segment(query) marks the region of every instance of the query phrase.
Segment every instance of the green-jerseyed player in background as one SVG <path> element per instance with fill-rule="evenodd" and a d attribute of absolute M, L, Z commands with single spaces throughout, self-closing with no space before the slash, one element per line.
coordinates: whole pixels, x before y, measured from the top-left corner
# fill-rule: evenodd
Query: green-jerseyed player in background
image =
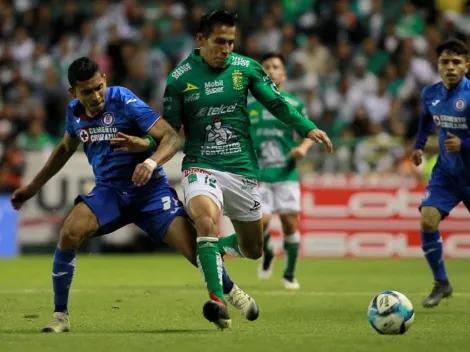
<path fill-rule="evenodd" d="M 295 269 L 298 256 L 300 241 L 300 234 L 298 230 L 298 217 L 301 207 L 299 176 L 296 167 L 296 160 L 304 157 L 313 144 L 312 139 L 305 139 L 299 144 L 299 138 L 294 129 L 276 118 L 259 102 L 250 97 L 248 101 L 248 110 L 252 126 L 251 133 L 259 161 L 260 169 L 258 180 L 260 184 L 259 190 L 261 198 L 264 234 L 263 259 L 258 271 L 259 278 L 263 280 L 270 279 L 274 254 L 269 242 L 270 238 L 269 224 L 272 213 L 279 213 L 284 235 L 284 247 L 286 258 L 286 263 L 283 276 L 283 283 L 286 289 L 299 289 L 300 285 L 295 278 Z M 286 78 L 283 55 L 270 53 L 264 56 L 262 60 L 263 67 L 279 89 L 283 98 L 305 116 L 305 110 L 303 102 L 298 98 L 284 91 L 282 85 Z"/>
<path fill-rule="evenodd" d="M 327 135 L 302 115 L 281 96 L 275 84 L 260 65 L 253 59 L 232 53 L 236 30 L 236 15 L 222 10 L 213 10 L 202 16 L 196 40 L 198 47 L 170 73 L 165 91 L 163 116 L 177 131 L 183 126 L 186 139 L 184 149 L 185 156 L 182 164 L 184 201 L 185 207 L 197 230 L 197 255 L 198 265 L 205 279 L 210 299 L 204 306 L 203 313 L 206 318 L 221 328 L 227 328 L 232 324 L 222 289 L 222 257 L 225 253 L 257 260 L 262 256 L 263 242 L 263 228 L 260 198 L 258 191 L 258 163 L 250 131 L 250 120 L 247 108 L 248 91 L 275 116 L 294 128 L 301 136 L 309 138 L 318 143 L 324 143 L 328 151 L 332 151 L 332 145 Z M 236 234 L 218 239 L 219 233 L 219 222 L 222 212 L 232 221 Z"/>

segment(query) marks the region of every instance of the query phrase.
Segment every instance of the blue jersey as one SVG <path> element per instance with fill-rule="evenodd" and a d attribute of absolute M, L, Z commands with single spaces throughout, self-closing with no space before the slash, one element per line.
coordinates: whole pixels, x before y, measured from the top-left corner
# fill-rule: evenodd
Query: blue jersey
<path fill-rule="evenodd" d="M 85 115 L 83 107 L 76 98 L 68 104 L 66 119 L 66 131 L 72 137 L 80 139 L 84 146 L 84 150 L 91 165 L 98 185 L 103 184 L 109 187 L 131 189 L 135 187 L 132 182 L 132 175 L 137 164 L 142 162 L 152 154 L 151 150 L 141 153 L 116 152 L 110 144 L 111 138 L 115 137 L 118 132 L 141 137 L 157 122 L 160 116 L 132 92 L 124 87 L 107 87 L 105 105 L 103 111 L 91 118 Z M 152 180 L 146 185 L 153 188 L 159 180 L 166 179 L 164 170 L 160 167 L 155 170 Z"/>
<path fill-rule="evenodd" d="M 461 82 L 455 87 L 449 90 L 445 88 L 442 82 L 427 86 L 423 89 L 422 96 L 422 108 L 423 118 L 433 120 L 438 129 L 438 133 L 440 150 L 439 157 L 436 166 L 437 170 L 448 175 L 455 181 L 463 186 L 470 185 L 470 132 L 469 128 L 470 124 L 470 80 L 463 78 Z M 448 153 L 443 145 L 448 136 L 448 132 L 459 137 L 462 142 L 461 150 L 457 153 Z"/>

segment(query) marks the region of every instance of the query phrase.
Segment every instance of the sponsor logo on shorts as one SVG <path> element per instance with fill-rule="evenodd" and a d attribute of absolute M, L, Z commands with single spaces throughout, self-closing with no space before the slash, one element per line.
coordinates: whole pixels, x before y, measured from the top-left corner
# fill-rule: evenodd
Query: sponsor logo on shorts
<path fill-rule="evenodd" d="M 244 177 L 246 178 L 242 178 L 243 186 L 240 188 L 243 190 L 252 190 L 256 188 L 257 188 L 258 184 L 257 180 L 254 178 L 248 178 Z"/>
<path fill-rule="evenodd" d="M 199 168 L 191 168 L 184 170 L 184 177 L 186 177 L 190 175 L 191 174 L 197 173 L 200 174 L 212 175 L 211 173 L 203 169 Z"/>
<path fill-rule="evenodd" d="M 260 209 L 261 207 L 261 203 L 255 200 L 254 203 L 253 207 L 249 209 L 251 210 L 249 211 L 256 211 Z"/>

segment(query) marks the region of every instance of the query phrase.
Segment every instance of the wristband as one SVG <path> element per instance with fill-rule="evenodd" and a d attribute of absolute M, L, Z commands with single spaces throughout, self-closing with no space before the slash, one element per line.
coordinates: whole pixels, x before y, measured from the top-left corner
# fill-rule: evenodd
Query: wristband
<path fill-rule="evenodd" d="M 149 158 L 144 161 L 144 163 L 145 163 L 151 167 L 153 171 L 154 170 L 158 167 L 156 166 L 158 166 L 156 162 L 153 160 Z"/>
<path fill-rule="evenodd" d="M 156 150 L 156 143 L 155 139 L 150 135 L 148 134 L 144 137 L 147 138 L 149 140 L 150 144 L 147 150 L 153 151 Z"/>

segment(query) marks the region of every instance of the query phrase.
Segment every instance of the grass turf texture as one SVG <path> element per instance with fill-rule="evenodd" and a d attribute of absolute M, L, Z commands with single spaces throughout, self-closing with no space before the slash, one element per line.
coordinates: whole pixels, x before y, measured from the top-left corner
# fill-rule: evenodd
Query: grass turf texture
<path fill-rule="evenodd" d="M 239 259 L 230 259 L 225 263 L 232 278 L 256 299 L 260 307 L 260 318 L 254 322 L 248 322 L 232 307 L 232 329 L 221 332 L 202 317 L 202 306 L 207 297 L 200 274 L 181 257 L 173 256 L 94 256 L 80 255 L 78 259 L 69 305 L 72 327 L 71 333 L 55 334 L 41 334 L 40 330 L 52 317 L 51 256 L 31 257 L 0 261 L 0 351 L 56 351 L 60 349 L 71 351 L 190 351 L 349 351 L 447 351 L 466 351 L 470 345 L 470 279 L 470 261 L 456 260 L 448 261 L 447 267 L 456 293 L 451 300 L 444 300 L 439 307 L 429 310 L 421 309 L 420 302 L 433 286 L 425 260 L 304 260 L 299 263 L 298 278 L 302 286 L 299 292 L 287 292 L 281 285 L 282 262 L 277 261 L 271 282 L 259 282 L 256 276 L 257 262 Z M 374 295 L 385 289 L 397 290 L 407 295 L 415 306 L 416 316 L 414 324 L 405 336 L 380 336 L 369 326 L 366 317 L 366 309 Z"/>

